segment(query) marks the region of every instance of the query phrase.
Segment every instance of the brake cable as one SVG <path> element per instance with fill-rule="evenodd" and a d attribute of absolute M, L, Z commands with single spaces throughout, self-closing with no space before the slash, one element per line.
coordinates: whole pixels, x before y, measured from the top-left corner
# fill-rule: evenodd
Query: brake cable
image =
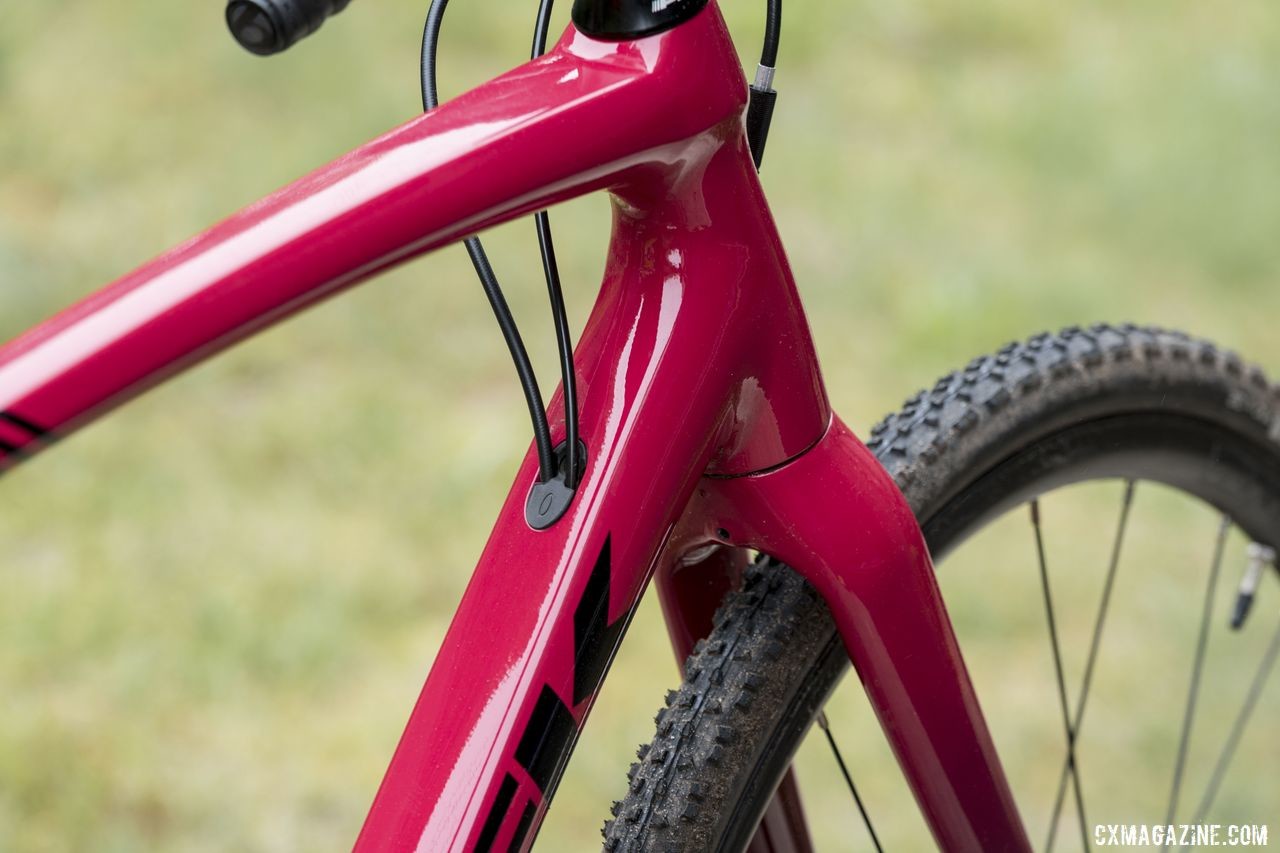
<path fill-rule="evenodd" d="M 555 328 L 560 361 L 566 434 L 563 471 L 551 440 L 549 422 L 532 365 L 509 306 L 479 238 L 467 238 L 464 243 L 513 360 L 532 423 L 540 476 L 530 499 L 530 506 L 543 506 L 539 512 L 527 513 L 535 527 L 547 526 L 560 517 L 571 502 L 585 466 L 585 449 L 581 443 L 576 380 L 572 343 L 547 211 L 539 211 L 533 215 Z M 350 0 L 228 0 L 226 20 L 238 43 L 261 56 L 280 52 L 319 27 L 325 18 L 344 9 Z M 750 93 L 745 125 L 755 167 L 760 168 L 777 95 L 772 87 L 781 28 L 781 0 L 768 0 L 763 52 Z M 429 112 L 438 106 L 436 63 L 439 34 L 448 0 L 431 0 L 422 37 L 420 79 L 423 112 Z M 540 0 L 531 50 L 533 60 L 545 53 L 553 0 Z M 544 499 L 549 493 L 554 499 L 549 505 Z"/>
<path fill-rule="evenodd" d="M 559 477 L 560 467 L 551 440 L 548 420 L 531 362 L 508 304 L 479 238 L 472 237 L 463 242 L 494 313 L 513 360 L 530 414 L 539 463 L 539 481 L 545 483 Z M 566 435 L 564 483 L 572 493 L 580 479 L 579 427 L 575 373 L 570 333 L 547 213 L 541 210 L 534 216 L 543 266 L 551 301 L 561 365 Z M 439 34 L 448 0 L 432 0 L 423 33 L 421 53 L 421 90 L 423 111 L 428 112 L 438 105 L 436 61 Z M 545 52 L 546 38 L 553 0 L 542 0 L 536 22 L 532 53 L 533 59 Z"/>
<path fill-rule="evenodd" d="M 577 398 L 576 377 L 571 336 L 552 239 L 548 212 L 543 210 L 534 214 L 535 225 L 545 277 L 550 299 L 561 365 L 563 400 L 566 429 L 566 463 L 565 482 L 569 489 L 576 489 L 585 460 L 579 460 L 579 416 Z M 553 0 L 540 0 L 531 50 L 531 59 L 535 59 L 546 52 L 546 45 Z"/>
<path fill-rule="evenodd" d="M 560 362 L 566 434 L 563 473 L 550 436 L 550 427 L 532 364 L 513 315 L 478 236 L 463 241 L 513 360 L 530 415 L 539 465 L 539 484 L 547 484 L 563 476 L 560 494 L 569 500 L 580 481 L 582 467 L 577 389 L 571 337 L 548 214 L 544 209 L 534 214 L 535 228 L 552 311 Z M 756 76 L 750 88 L 746 124 L 749 145 L 756 167 L 760 168 L 777 95 L 772 86 L 781 30 L 781 0 L 768 0 L 763 49 Z M 439 35 L 448 0 L 431 0 L 424 29 L 421 50 L 421 96 L 424 113 L 438 107 L 436 63 Z M 549 24 L 554 0 L 540 0 L 530 57 L 535 59 L 545 53 Z M 542 519 L 548 524 L 556 519 Z"/>
<path fill-rule="evenodd" d="M 761 168 L 765 146 L 778 93 L 773 88 L 781 28 L 781 0 L 767 0 L 766 20 L 762 52 L 754 80 L 750 87 L 746 124 L 749 147 L 757 169 Z"/>

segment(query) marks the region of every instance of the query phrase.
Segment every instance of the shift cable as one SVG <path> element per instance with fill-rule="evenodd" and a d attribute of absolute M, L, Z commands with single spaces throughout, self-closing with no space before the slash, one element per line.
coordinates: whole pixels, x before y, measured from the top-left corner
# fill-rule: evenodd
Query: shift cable
<path fill-rule="evenodd" d="M 464 244 L 496 318 L 513 360 L 529 411 L 539 463 L 539 479 L 545 483 L 558 475 L 559 467 L 551 440 L 549 423 L 532 364 L 509 306 L 479 238 L 471 237 Z M 568 464 L 566 483 L 570 488 L 576 487 L 578 474 L 577 453 L 578 418 L 576 408 L 576 385 L 568 327 L 546 212 L 540 212 L 536 218 L 539 241 L 552 304 L 560 351 L 568 444 L 566 455 Z M 432 0 L 424 28 L 421 51 L 421 91 L 423 112 L 429 112 L 438 105 L 436 62 L 439 34 L 448 0 Z M 533 53 L 539 56 L 545 46 L 547 23 L 551 10 L 551 0 L 543 0 L 539 10 Z"/>
<path fill-rule="evenodd" d="M 539 480 L 545 483 L 562 473 L 551 438 L 549 422 L 533 367 L 515 320 L 479 238 L 472 237 L 463 241 L 512 357 L 529 412 L 539 464 Z M 585 460 L 580 458 L 580 428 L 576 379 L 571 336 L 548 214 L 544 209 L 534 214 L 535 228 L 552 311 L 560 363 L 566 435 L 565 447 L 564 484 L 572 491 L 578 486 Z M 768 0 L 764 43 L 747 122 L 757 167 L 761 161 L 776 93 L 771 88 L 780 37 L 781 21 L 781 0 Z M 424 113 L 439 106 L 436 67 L 439 35 L 448 0 L 431 0 L 424 29 L 420 57 L 421 100 Z M 540 0 L 530 57 L 534 60 L 545 53 L 553 0 Z"/>

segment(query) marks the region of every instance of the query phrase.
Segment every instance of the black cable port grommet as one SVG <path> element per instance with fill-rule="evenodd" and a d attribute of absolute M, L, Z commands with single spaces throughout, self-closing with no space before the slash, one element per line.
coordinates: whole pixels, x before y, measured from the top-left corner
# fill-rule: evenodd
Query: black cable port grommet
<path fill-rule="evenodd" d="M 556 448 L 557 474 L 547 481 L 538 480 L 532 485 L 525 507 L 526 522 L 535 530 L 547 529 L 562 517 L 571 505 L 576 494 L 576 487 L 571 487 L 566 483 L 567 469 L 566 461 L 567 442 L 562 441 Z M 580 483 L 587 464 L 587 449 L 583 441 L 578 441 L 578 465 Z"/>

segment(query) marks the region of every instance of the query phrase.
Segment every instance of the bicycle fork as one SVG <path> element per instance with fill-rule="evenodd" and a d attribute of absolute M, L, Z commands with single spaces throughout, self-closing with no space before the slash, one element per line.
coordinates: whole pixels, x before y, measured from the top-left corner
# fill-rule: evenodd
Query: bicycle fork
<path fill-rule="evenodd" d="M 767 553 L 804 575 L 827 602 L 854 667 L 939 846 L 945 850 L 1030 850 L 1028 842 L 945 609 L 926 544 L 906 500 L 873 455 L 836 417 L 818 445 L 783 466 L 758 475 L 702 479 L 684 520 L 684 541 L 708 540 Z M 698 570 L 667 560 L 658 582 L 668 624 L 679 650 L 710 628 L 710 613 L 725 590 L 700 587 L 681 576 Z M 783 802 L 770 806 L 784 815 L 795 836 L 805 832 L 795 825 L 796 804 Z M 808 850 L 807 839 L 793 839 L 791 849 Z M 794 786 L 782 786 L 779 797 L 794 797 Z"/>

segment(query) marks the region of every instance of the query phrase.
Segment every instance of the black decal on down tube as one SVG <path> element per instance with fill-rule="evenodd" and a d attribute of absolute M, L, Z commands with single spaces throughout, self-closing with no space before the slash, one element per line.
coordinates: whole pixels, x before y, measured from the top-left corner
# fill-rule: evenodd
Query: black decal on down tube
<path fill-rule="evenodd" d="M 41 437 L 48 433 L 49 430 L 27 419 L 12 412 L 6 411 L 0 411 L 0 420 L 3 420 L 35 437 Z"/>
<path fill-rule="evenodd" d="M 491 849 L 517 790 L 517 781 L 508 773 L 505 774 L 485 822 L 475 848 L 476 853 L 489 853 Z"/>
<path fill-rule="evenodd" d="M 530 828 L 536 812 L 536 803 L 532 799 L 526 802 L 511 842 L 508 848 L 508 853 L 519 853 Z"/>
<path fill-rule="evenodd" d="M 574 669 L 573 702 L 575 706 L 591 696 L 600 685 L 634 611 L 634 606 L 612 623 L 608 621 L 611 586 L 611 537 L 606 537 L 574 613 Z M 577 722 L 570 707 L 550 685 L 544 684 L 515 751 L 515 759 L 524 768 L 548 802 L 551 798 L 578 736 Z M 525 804 L 508 851 L 520 851 L 537 813 L 539 800 L 531 799 Z M 496 818 L 491 811 L 482 836 L 491 845 L 510 805 L 509 797 L 502 801 L 502 816 Z"/>
<path fill-rule="evenodd" d="M 590 575 L 581 599 L 574 613 L 574 644 L 575 656 L 573 701 L 576 706 L 592 695 L 602 682 L 614 653 L 621 640 L 631 613 L 625 613 L 612 623 L 608 622 L 611 587 L 611 537 L 607 537 Z"/>
<path fill-rule="evenodd" d="M 527 772 L 546 798 L 550 799 L 561 768 L 576 739 L 577 729 L 576 721 L 568 707 L 549 686 L 544 685 L 524 732 L 516 748 L 515 758 Z"/>

